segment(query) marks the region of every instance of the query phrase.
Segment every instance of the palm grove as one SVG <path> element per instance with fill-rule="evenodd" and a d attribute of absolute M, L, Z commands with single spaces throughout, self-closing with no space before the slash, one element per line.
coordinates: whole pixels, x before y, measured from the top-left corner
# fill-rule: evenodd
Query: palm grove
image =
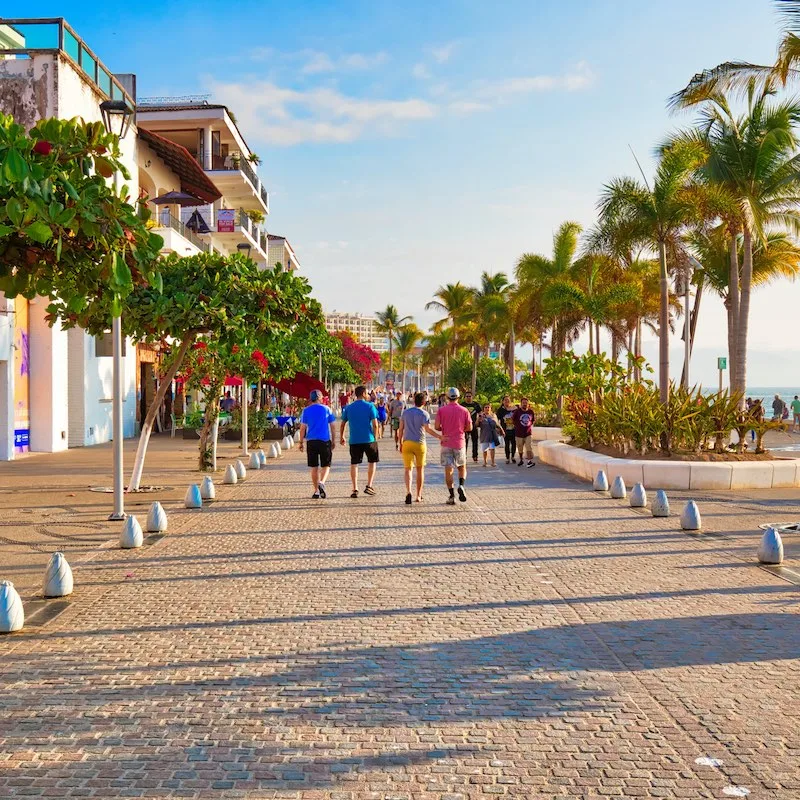
<path fill-rule="evenodd" d="M 443 314 L 424 338 L 423 362 L 446 382 L 461 374 L 451 366 L 469 359 L 472 371 L 466 384 L 480 391 L 479 367 L 490 346 L 497 351 L 513 384 L 515 343 L 530 343 L 539 354 L 548 349 L 551 360 L 563 356 L 584 335 L 588 339 L 588 354 L 601 354 L 601 330 L 610 338 L 610 362 L 627 361 L 626 377 L 641 381 L 643 328 L 659 334 L 658 390 L 661 403 L 667 403 L 670 389 L 669 332 L 681 316 L 689 361 L 703 298 L 710 293 L 720 297 L 726 309 L 731 395 L 741 402 L 746 386 L 751 293 L 757 287 L 780 277 L 794 278 L 800 268 L 800 251 L 794 237 L 800 230 L 800 155 L 798 151 L 799 102 L 786 94 L 787 85 L 800 75 L 800 4 L 778 0 L 777 7 L 787 25 L 776 64 L 768 67 L 733 61 L 698 74 L 669 100 L 672 109 L 696 114 L 696 122 L 666 139 L 656 147 L 655 173 L 612 178 L 600 191 L 597 222 L 588 230 L 569 220 L 554 234 L 551 254 L 524 253 L 517 261 L 513 275 L 483 273 L 479 286 L 470 287 L 458 282 L 439 287 L 427 307 Z M 403 359 L 424 335 L 391 305 L 378 315 L 380 327 L 389 337 L 395 355 Z M 681 384 L 687 389 L 690 371 L 684 363 Z"/>

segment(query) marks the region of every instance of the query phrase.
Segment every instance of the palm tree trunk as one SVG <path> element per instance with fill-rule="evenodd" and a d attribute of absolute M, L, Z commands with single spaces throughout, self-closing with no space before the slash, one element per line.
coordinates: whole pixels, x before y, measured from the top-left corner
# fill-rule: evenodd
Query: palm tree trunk
<path fill-rule="evenodd" d="M 667 403 L 669 395 L 669 286 L 668 279 L 665 241 L 659 241 L 659 257 L 660 277 L 659 281 L 660 293 L 659 324 L 659 390 L 660 400 L 663 404 Z"/>
<path fill-rule="evenodd" d="M 393 333 L 390 329 L 389 336 L 389 372 L 393 371 Z"/>
<path fill-rule="evenodd" d="M 476 393 L 477 373 L 478 362 L 480 358 L 480 347 L 476 343 L 473 347 L 473 362 L 472 367 L 471 388 L 473 395 Z"/>
<path fill-rule="evenodd" d="M 740 298 L 739 313 L 737 323 L 737 358 L 736 391 L 741 393 L 742 409 L 744 406 L 744 395 L 746 391 L 747 351 L 747 346 L 749 322 L 749 313 L 753 267 L 753 250 L 752 233 L 746 225 L 743 234 L 743 257 Z"/>
<path fill-rule="evenodd" d="M 509 376 L 512 386 L 516 385 L 515 352 L 516 343 L 515 336 L 515 330 L 512 322 L 510 329 L 507 353 L 507 363 L 509 372 Z"/>
<path fill-rule="evenodd" d="M 589 353 L 590 355 L 594 354 L 594 344 L 593 323 L 590 317 L 588 320 L 589 348 Z"/>
<path fill-rule="evenodd" d="M 207 388 L 205 394 L 205 399 L 204 424 L 200 434 L 198 461 L 198 469 L 202 471 L 214 468 L 211 459 L 209 443 L 209 439 L 214 428 L 214 424 L 219 416 L 219 396 L 222 385 L 220 382 L 212 382 Z"/>
<path fill-rule="evenodd" d="M 740 311 L 740 279 L 737 242 L 735 234 L 732 234 L 729 243 L 729 264 L 728 301 L 727 305 L 728 317 L 729 380 L 731 388 L 735 391 L 738 384 L 738 334 Z"/>
<path fill-rule="evenodd" d="M 601 351 L 600 346 L 600 334 L 601 328 L 600 324 L 596 322 L 595 325 L 595 335 L 596 339 L 595 354 L 599 356 Z"/>
<path fill-rule="evenodd" d="M 688 348 L 689 362 L 691 359 L 695 340 L 700 308 L 704 287 L 704 281 L 701 272 L 695 294 L 695 301 L 692 308 L 689 326 L 689 344 Z M 684 372 L 682 376 L 682 383 L 688 387 L 688 369 L 689 363 L 684 363 Z"/>

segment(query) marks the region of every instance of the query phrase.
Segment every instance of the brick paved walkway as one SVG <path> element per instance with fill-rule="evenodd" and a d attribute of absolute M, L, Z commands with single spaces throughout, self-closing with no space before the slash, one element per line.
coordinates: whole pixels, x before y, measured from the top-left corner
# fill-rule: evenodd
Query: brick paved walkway
<path fill-rule="evenodd" d="M 235 487 L 218 487 L 219 502 L 196 513 L 169 502 L 170 533 L 139 552 L 103 549 L 76 569 L 76 595 L 60 616 L 0 640 L 0 797 L 391 798 L 565 797 L 724 798 L 746 788 L 754 800 L 800 798 L 800 588 L 754 565 L 755 524 L 767 517 L 791 517 L 798 495 L 766 495 L 739 505 L 717 495 L 700 505 L 711 533 L 690 536 L 679 531 L 676 519 L 654 519 L 587 490 L 587 485 L 548 468 L 472 470 L 468 504 L 446 508 L 440 471 L 433 467 L 423 506 L 403 506 L 398 458 L 384 445 L 376 497 L 351 500 L 340 449 L 327 501 L 313 501 L 297 450 Z M 719 767 L 697 764 L 703 756 L 721 760 Z"/>

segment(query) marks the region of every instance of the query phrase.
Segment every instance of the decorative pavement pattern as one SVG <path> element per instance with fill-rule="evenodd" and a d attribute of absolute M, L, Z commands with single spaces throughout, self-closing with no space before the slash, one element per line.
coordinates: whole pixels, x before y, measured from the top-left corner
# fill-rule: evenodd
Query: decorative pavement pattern
<path fill-rule="evenodd" d="M 471 468 L 468 503 L 447 508 L 440 468 L 431 466 L 423 505 L 404 506 L 399 458 L 384 442 L 375 498 L 350 499 L 344 452 L 337 448 L 328 501 L 312 501 L 302 454 L 294 450 L 237 486 L 217 486 L 217 502 L 198 511 L 186 511 L 175 499 L 165 502 L 171 525 L 166 536 L 137 551 L 119 551 L 112 542 L 74 566 L 77 593 L 69 601 L 40 602 L 22 633 L 0 638 L 0 797 L 267 798 L 413 800 L 462 800 L 504 795 L 525 798 L 799 798 L 800 794 L 800 587 L 754 564 L 758 523 L 773 518 L 796 522 L 797 493 L 746 498 L 738 505 L 729 493 L 700 498 L 704 522 L 711 533 L 681 533 L 677 518 L 655 519 L 552 469 Z M 54 508 L 64 501 L 62 489 L 46 500 Z M 80 538 L 98 534 L 86 526 L 71 531 Z"/>

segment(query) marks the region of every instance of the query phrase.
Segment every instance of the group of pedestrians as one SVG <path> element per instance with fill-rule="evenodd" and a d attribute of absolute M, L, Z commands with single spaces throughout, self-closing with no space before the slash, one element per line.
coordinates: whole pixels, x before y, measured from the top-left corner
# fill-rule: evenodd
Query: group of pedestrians
<path fill-rule="evenodd" d="M 405 504 L 422 503 L 427 455 L 427 436 L 440 440 L 440 459 L 448 492 L 446 503 L 466 502 L 467 446 L 471 442 L 473 461 L 477 463 L 480 447 L 484 466 L 496 467 L 495 451 L 505 441 L 506 463 L 516 463 L 519 452 L 519 465 L 533 467 L 532 432 L 534 416 L 526 397 L 515 407 L 507 395 L 496 414 L 489 403 L 482 405 L 472 400 L 472 392 L 466 392 L 462 406 L 458 388 L 452 387 L 442 396 L 433 424 L 427 408 L 428 398 L 425 392 L 413 394 L 413 405 L 405 402 L 401 392 L 387 399 L 368 392 L 366 386 L 357 386 L 354 401 L 342 398 L 338 440 L 335 429 L 336 417 L 323 402 L 323 393 L 315 389 L 310 396 L 311 403 L 302 412 L 300 423 L 300 451 L 305 450 L 313 488 L 312 499 L 325 499 L 327 495 L 325 486 L 337 440 L 341 446 L 348 445 L 350 458 L 351 498 L 359 498 L 359 466 L 367 459 L 367 481 L 362 493 L 372 497 L 379 456 L 379 441 L 383 435 L 384 423 L 390 419 L 396 449 L 401 452 L 404 468 Z M 411 480 L 415 469 L 416 477 L 413 493 Z"/>

